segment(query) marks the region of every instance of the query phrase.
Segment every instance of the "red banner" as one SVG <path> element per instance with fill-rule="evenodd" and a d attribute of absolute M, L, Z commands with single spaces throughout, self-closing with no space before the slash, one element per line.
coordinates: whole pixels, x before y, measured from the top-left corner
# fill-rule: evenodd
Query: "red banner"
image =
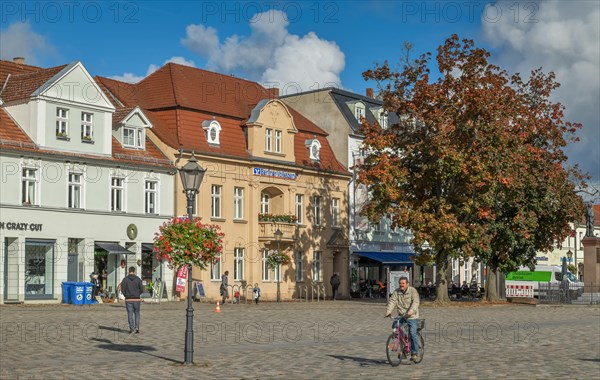
<path fill-rule="evenodd" d="M 176 286 L 176 290 L 177 292 L 181 292 L 185 291 L 188 271 L 188 267 L 189 266 L 185 265 L 178 270 L 177 275 Z"/>

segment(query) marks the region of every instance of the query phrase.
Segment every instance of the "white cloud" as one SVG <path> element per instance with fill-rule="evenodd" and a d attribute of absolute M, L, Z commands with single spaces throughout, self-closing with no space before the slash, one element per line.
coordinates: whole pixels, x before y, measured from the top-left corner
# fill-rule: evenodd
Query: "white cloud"
<path fill-rule="evenodd" d="M 228 74 L 238 70 L 250 79 L 284 89 L 289 93 L 294 89 L 304 91 L 326 86 L 341 86 L 340 74 L 345 65 L 345 56 L 336 43 L 321 39 L 313 32 L 300 36 L 289 33 L 286 14 L 280 11 L 270 11 L 255 15 L 250 22 L 251 33 L 246 36 L 231 35 L 220 42 L 215 29 L 201 25 L 187 25 L 186 30 L 186 37 L 181 40 L 183 45 L 207 60 L 206 68 L 212 70 Z"/>
<path fill-rule="evenodd" d="M 57 52 L 55 47 L 47 41 L 46 37 L 34 32 L 28 22 L 16 22 L 11 24 L 5 29 L 0 29 L 0 59 L 7 60 L 11 60 L 16 57 L 24 57 L 26 64 L 38 65 L 44 63 L 43 61 L 50 56 L 57 56 Z"/>
<path fill-rule="evenodd" d="M 581 122 L 584 126 L 578 134 L 582 141 L 565 148 L 571 164 L 577 163 L 597 181 L 600 177 L 600 77 L 600 3 L 589 1 L 545 1 L 537 3 L 527 3 L 528 9 L 524 3 L 516 3 L 522 12 L 520 20 L 515 11 L 515 4 L 508 2 L 499 2 L 494 5 L 502 10 L 502 17 L 496 22 L 489 22 L 483 19 L 482 24 L 485 37 L 498 49 L 497 59 L 502 66 L 526 76 L 531 70 L 541 66 L 545 72 L 554 71 L 561 86 L 556 92 L 556 99 L 566 106 L 565 120 Z"/>
<path fill-rule="evenodd" d="M 139 76 L 135 74 L 131 73 L 125 73 L 121 75 L 112 76 L 109 78 L 129 83 L 136 83 L 140 81 L 160 68 L 160 67 L 154 64 L 150 64 L 146 72 L 146 76 Z M 196 67 L 195 62 L 191 60 L 186 60 L 185 58 L 178 56 L 174 56 L 164 62 L 163 65 L 170 63 L 174 63 L 192 67 Z"/>

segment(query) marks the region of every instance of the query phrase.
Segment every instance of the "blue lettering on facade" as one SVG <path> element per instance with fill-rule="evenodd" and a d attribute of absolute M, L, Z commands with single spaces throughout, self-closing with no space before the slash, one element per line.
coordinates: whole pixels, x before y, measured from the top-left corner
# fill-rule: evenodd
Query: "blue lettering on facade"
<path fill-rule="evenodd" d="M 260 168 L 255 167 L 254 169 L 253 167 L 253 173 L 254 175 L 265 176 L 281 178 L 287 179 L 294 180 L 298 177 L 296 173 L 287 172 L 283 171 L 275 170 Z"/>

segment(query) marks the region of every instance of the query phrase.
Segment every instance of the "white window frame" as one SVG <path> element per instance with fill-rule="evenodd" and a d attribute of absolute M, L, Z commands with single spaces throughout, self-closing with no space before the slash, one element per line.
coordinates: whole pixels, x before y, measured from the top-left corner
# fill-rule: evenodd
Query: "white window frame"
<path fill-rule="evenodd" d="M 137 127 L 131 126 L 122 126 L 122 136 L 123 146 L 131 148 L 144 149 L 145 144 L 144 143 L 145 136 L 144 132 L 144 128 Z M 128 132 L 128 136 L 126 136 L 126 131 Z"/>
<path fill-rule="evenodd" d="M 219 122 L 213 119 L 214 120 L 207 121 L 202 122 L 202 127 L 205 131 L 206 139 L 209 144 L 220 145 L 220 136 L 221 126 Z M 214 132 L 214 137 L 213 135 Z"/>
<path fill-rule="evenodd" d="M 275 144 L 275 152 L 278 153 L 282 153 L 282 131 L 280 130 L 275 130 L 274 134 Z"/>
<path fill-rule="evenodd" d="M 460 286 L 460 269 L 459 260 L 457 259 L 452 259 L 452 275 L 451 282 L 452 280 L 455 284 L 458 283 L 457 286 Z"/>
<path fill-rule="evenodd" d="M 303 263 L 302 259 L 303 253 L 302 251 L 296 251 L 295 254 L 294 258 L 295 262 L 295 281 L 298 282 L 304 282 L 303 273 Z"/>
<path fill-rule="evenodd" d="M 69 114 L 69 110 L 70 109 L 57 107 L 56 110 L 56 136 L 63 135 L 66 137 L 68 136 L 68 124 Z"/>
<path fill-rule="evenodd" d="M 125 202 L 124 204 L 125 196 L 125 178 L 118 176 L 111 176 L 111 185 L 110 204 L 110 208 L 112 212 L 121 212 L 125 211 Z M 116 198 L 115 195 L 118 195 L 120 199 L 120 208 L 116 210 L 114 202 Z M 120 184 L 115 184 L 115 180 L 120 181 Z"/>
<path fill-rule="evenodd" d="M 86 140 L 86 138 L 91 141 L 93 140 L 93 122 L 94 114 L 89 112 L 82 112 L 81 115 L 81 138 L 82 140 Z"/>
<path fill-rule="evenodd" d="M 222 186 L 218 185 L 211 185 L 211 218 L 222 218 Z"/>
<path fill-rule="evenodd" d="M 273 277 L 275 282 L 281 282 L 282 280 L 281 272 L 282 274 L 281 268 L 281 264 L 275 266 L 273 271 L 274 275 Z"/>
<path fill-rule="evenodd" d="M 333 198 L 332 201 L 332 226 L 335 227 L 339 227 L 339 204 L 340 199 L 338 198 Z"/>
<path fill-rule="evenodd" d="M 234 219 L 237 220 L 243 220 L 244 218 L 244 188 L 240 187 L 234 187 Z"/>
<path fill-rule="evenodd" d="M 361 117 L 365 117 L 365 105 L 360 102 L 359 102 L 355 104 L 354 111 L 354 115 L 357 121 L 360 122 L 361 122 Z"/>
<path fill-rule="evenodd" d="M 261 193 L 261 213 L 264 214 L 268 214 L 270 209 L 270 196 L 268 193 L 262 192 Z"/>
<path fill-rule="evenodd" d="M 265 282 L 269 282 L 270 280 L 270 269 L 267 261 L 268 251 L 269 250 L 265 249 L 262 252 L 262 281 Z"/>
<path fill-rule="evenodd" d="M 304 214 L 303 201 L 304 197 L 303 194 L 296 194 L 295 199 L 295 208 L 296 212 L 297 224 L 302 224 L 304 220 L 303 221 Z"/>
<path fill-rule="evenodd" d="M 314 251 L 313 254 L 313 281 L 318 283 L 323 281 L 322 280 L 322 252 L 320 251 Z"/>
<path fill-rule="evenodd" d="M 37 195 L 38 185 L 38 169 L 30 167 L 23 166 L 21 170 L 21 203 L 24 205 L 39 205 L 38 194 Z M 26 201 L 32 197 L 33 197 L 33 201 Z M 27 196 L 24 195 L 27 193 Z"/>
<path fill-rule="evenodd" d="M 464 281 L 468 282 L 466 283 L 469 284 L 470 284 L 471 276 L 471 265 L 470 260 L 465 260 L 464 267 Z M 461 284 L 462 286 L 462 283 Z"/>
<path fill-rule="evenodd" d="M 381 110 L 379 114 L 379 123 L 382 129 L 387 129 L 388 127 L 388 117 L 387 113 L 383 110 Z"/>
<path fill-rule="evenodd" d="M 272 143 L 273 133 L 273 129 L 269 128 L 266 128 L 265 131 L 265 151 L 270 152 L 272 151 Z"/>
<path fill-rule="evenodd" d="M 69 171 L 67 175 L 68 186 L 67 193 L 67 208 L 74 209 L 83 209 L 83 173 L 74 171 Z M 77 189 L 79 190 L 78 195 L 78 199 L 75 194 Z M 74 181 L 74 177 L 78 177 L 78 181 Z M 78 202 L 78 207 L 76 207 L 77 200 Z"/>
<path fill-rule="evenodd" d="M 218 260 L 215 260 L 217 261 L 211 263 L 211 281 L 220 281 L 221 279 L 221 263 L 222 253 L 218 253 L 217 256 Z"/>
<path fill-rule="evenodd" d="M 240 281 L 244 280 L 244 248 L 234 248 L 234 281 Z"/>
<path fill-rule="evenodd" d="M 144 206 L 145 214 L 159 214 L 158 203 L 158 189 L 159 185 L 158 180 L 146 179 L 144 183 Z M 150 210 L 149 198 L 153 198 L 154 202 L 153 203 L 154 209 Z M 155 186 L 152 188 L 148 188 L 149 183 Z"/>
<path fill-rule="evenodd" d="M 317 195 L 313 196 L 313 208 L 314 226 L 320 226 L 322 225 L 321 214 L 321 207 L 322 197 L 320 196 L 315 196 Z"/>

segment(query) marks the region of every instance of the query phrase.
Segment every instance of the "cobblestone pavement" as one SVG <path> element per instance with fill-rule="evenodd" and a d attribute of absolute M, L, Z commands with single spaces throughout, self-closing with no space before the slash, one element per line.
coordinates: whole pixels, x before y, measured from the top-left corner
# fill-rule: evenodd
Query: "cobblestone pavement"
<path fill-rule="evenodd" d="M 301 379 L 375 378 L 398 377 L 413 379 L 549 378 L 598 379 L 600 372 L 600 310 L 599 306 L 563 307 L 538 307 L 522 305 L 496 305 L 469 307 L 432 307 L 424 304 L 420 312 L 426 320 L 425 337 L 425 357 L 421 364 L 404 364 L 394 368 L 386 362 L 385 343 L 391 329 L 391 320 L 382 318 L 385 312 L 384 304 L 347 301 L 314 303 L 263 303 L 259 305 L 223 305 L 221 313 L 215 313 L 213 304 L 195 303 L 194 325 L 195 339 L 194 366 L 183 366 L 186 302 L 142 305 L 141 334 L 129 336 L 124 303 L 87 306 L 56 305 L 34 306 L 0 306 L 0 379 L 95 379 L 99 378 L 130 379 L 207 378 L 258 379 L 280 378 Z"/>

